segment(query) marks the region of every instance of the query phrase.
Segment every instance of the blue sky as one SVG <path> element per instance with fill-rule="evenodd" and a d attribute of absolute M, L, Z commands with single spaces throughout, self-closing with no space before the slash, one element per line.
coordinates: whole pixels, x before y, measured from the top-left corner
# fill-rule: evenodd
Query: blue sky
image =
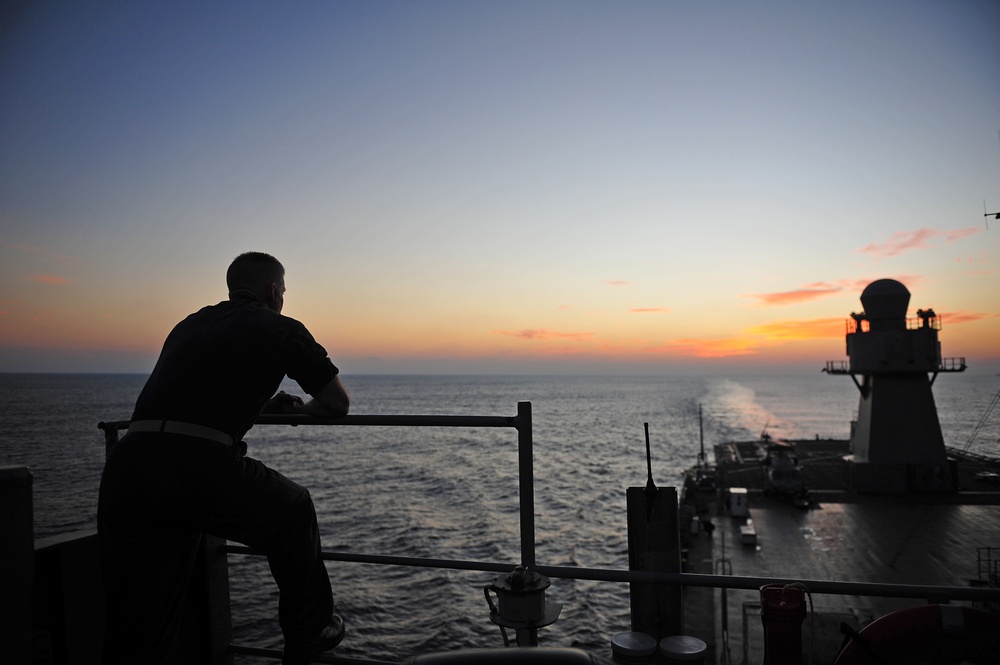
<path fill-rule="evenodd" d="M 943 316 L 945 355 L 967 355 L 981 366 L 1000 366 L 997 249 L 1000 219 L 987 231 L 982 202 L 1000 211 L 1000 6 L 992 2 L 691 3 L 685 2 L 322 2 L 46 3 L 9 10 L 0 43 L 0 371 L 148 371 L 168 328 L 189 311 L 226 297 L 222 276 L 231 257 L 248 249 L 273 252 L 288 268 L 288 314 L 304 321 L 347 371 L 672 371 L 731 366 L 816 368 L 843 355 L 843 324 L 865 284 L 885 276 L 902 280 L 913 294 L 912 307 L 933 307 Z"/>

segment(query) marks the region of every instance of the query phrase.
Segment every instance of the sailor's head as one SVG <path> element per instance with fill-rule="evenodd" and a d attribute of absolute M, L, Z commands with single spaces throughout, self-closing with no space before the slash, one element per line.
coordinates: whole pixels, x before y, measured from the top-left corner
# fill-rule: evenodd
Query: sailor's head
<path fill-rule="evenodd" d="M 279 312 L 283 309 L 283 296 L 285 289 L 283 265 L 274 257 L 262 252 L 246 252 L 236 257 L 229 267 L 226 278 L 230 299 L 243 298 L 254 298 L 274 311 Z"/>

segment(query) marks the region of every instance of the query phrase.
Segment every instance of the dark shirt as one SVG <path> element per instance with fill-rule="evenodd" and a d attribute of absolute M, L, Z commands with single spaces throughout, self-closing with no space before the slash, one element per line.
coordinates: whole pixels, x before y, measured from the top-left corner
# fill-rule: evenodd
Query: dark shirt
<path fill-rule="evenodd" d="M 268 309 L 257 301 L 237 299 L 206 307 L 184 319 L 168 335 L 158 360 L 136 403 L 132 420 L 173 420 L 211 427 L 241 439 L 286 375 L 297 382 L 306 394 L 316 394 L 340 372 L 302 323 Z"/>

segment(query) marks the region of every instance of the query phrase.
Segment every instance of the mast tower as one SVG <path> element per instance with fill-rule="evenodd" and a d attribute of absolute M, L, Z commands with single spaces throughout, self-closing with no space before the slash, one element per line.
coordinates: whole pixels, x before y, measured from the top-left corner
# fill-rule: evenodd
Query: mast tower
<path fill-rule="evenodd" d="M 850 362 L 829 361 L 823 371 L 832 374 L 849 374 L 861 393 L 857 421 L 852 424 L 850 453 L 845 459 L 846 478 L 851 488 L 859 492 L 900 494 L 912 491 L 948 491 L 956 489 L 956 478 L 947 456 L 932 390 L 934 381 L 940 372 L 960 372 L 966 369 L 965 359 L 942 358 L 938 334 L 942 323 L 932 309 L 918 310 L 916 319 L 906 318 L 910 294 L 902 283 L 890 278 L 871 282 L 859 297 L 865 311 L 859 314 L 852 313 L 847 323 L 846 347 Z"/>

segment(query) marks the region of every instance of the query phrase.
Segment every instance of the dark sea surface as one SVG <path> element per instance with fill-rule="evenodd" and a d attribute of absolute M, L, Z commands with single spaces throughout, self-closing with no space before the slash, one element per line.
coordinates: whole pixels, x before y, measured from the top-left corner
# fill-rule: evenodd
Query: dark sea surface
<path fill-rule="evenodd" d="M 755 440 L 764 429 L 779 438 L 849 438 L 849 422 L 858 409 L 858 390 L 848 377 L 817 373 L 808 375 L 700 377 L 345 376 L 354 414 L 515 415 L 518 401 L 532 402 L 537 562 L 543 565 L 628 569 L 625 488 L 646 483 L 644 423 L 649 423 L 654 479 L 658 486 L 680 485 L 682 471 L 693 462 L 699 446 L 698 408 L 702 405 L 706 449 L 720 440 Z M 519 564 L 517 432 L 503 429 L 377 427 L 257 426 L 247 435 L 249 453 L 310 489 L 316 503 L 325 550 Z M 0 465 L 28 465 L 34 476 L 35 533 L 38 538 L 93 526 L 105 447 L 99 421 L 128 420 L 145 375 L 0 375 Z M 338 608 L 348 623 L 348 636 L 338 651 L 340 655 L 401 661 L 418 652 L 503 644 L 499 629 L 491 623 L 483 591 L 496 574 L 328 563 Z M 557 579 L 548 592 L 548 601 L 564 604 L 560 621 L 540 631 L 541 644 L 605 651 L 611 634 L 629 629 L 627 585 Z M 1000 376 L 967 373 L 938 375 L 934 391 L 946 445 L 1000 456 L 1000 409 L 983 419 L 1000 386 Z M 230 561 L 235 641 L 255 646 L 281 646 L 277 617 L 277 591 L 262 559 L 232 554 Z M 240 656 L 237 663 L 267 662 Z M 293 383 L 284 389 L 302 394 Z"/>

